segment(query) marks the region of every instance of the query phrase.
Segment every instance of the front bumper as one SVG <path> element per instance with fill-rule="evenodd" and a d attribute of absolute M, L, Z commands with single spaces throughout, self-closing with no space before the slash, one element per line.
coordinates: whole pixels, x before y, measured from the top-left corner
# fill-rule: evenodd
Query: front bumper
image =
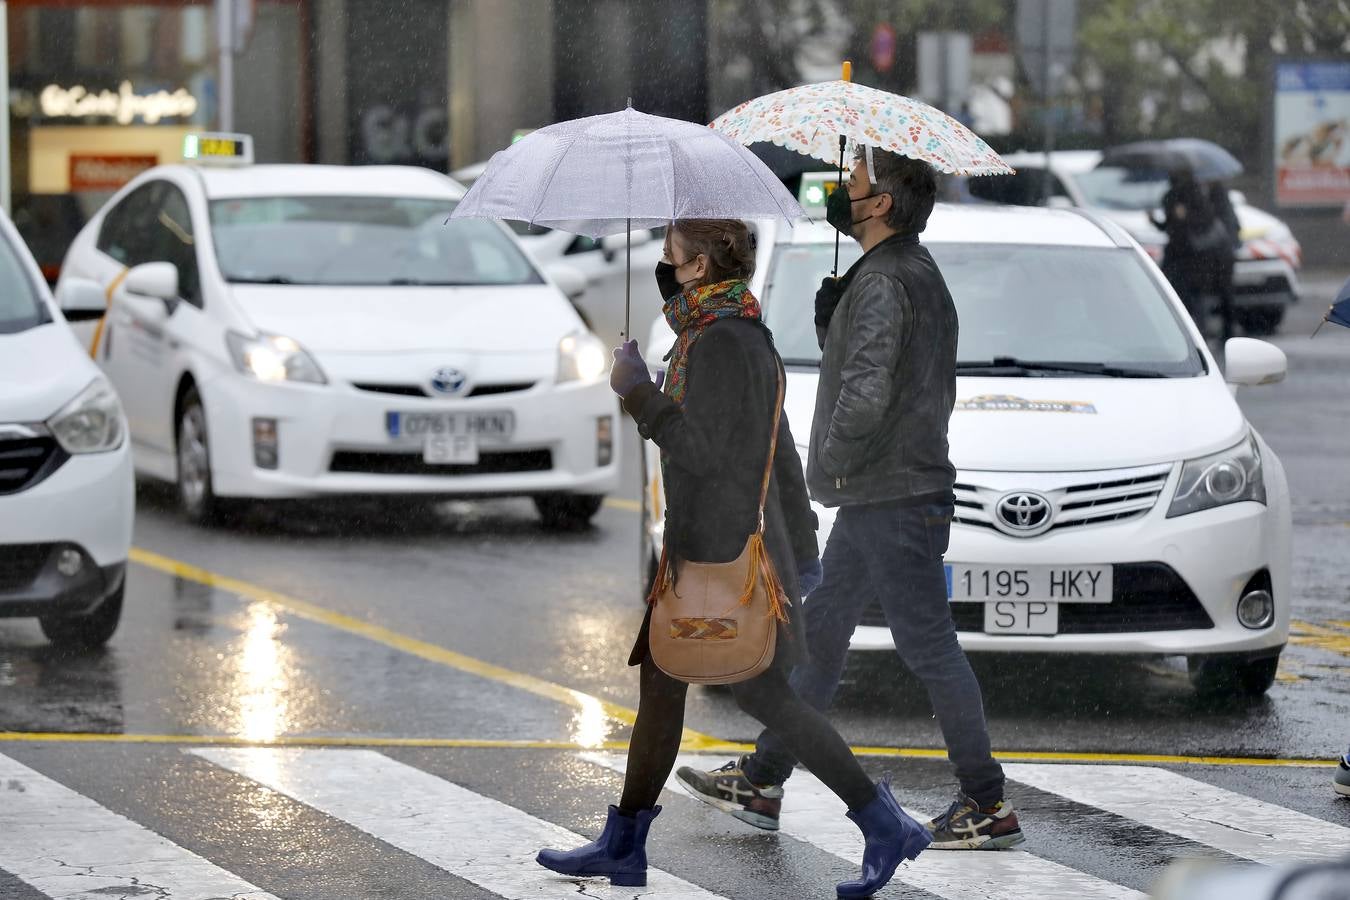
<path fill-rule="evenodd" d="M 982 604 L 952 604 L 960 641 L 966 650 L 976 652 L 1084 653 L 1172 655 L 1223 653 L 1273 654 L 1288 641 L 1291 591 L 1288 518 L 1272 497 L 1272 506 L 1246 502 L 1170 519 L 1166 518 L 1167 500 L 1174 492 L 1175 472 L 1157 505 L 1146 516 L 1117 524 L 1095 525 L 1030 539 L 1009 537 L 989 529 L 954 524 L 948 561 L 988 564 L 1116 565 L 1118 599 L 1122 590 L 1133 591 L 1128 607 L 1115 601 L 1088 610 L 1088 604 L 1061 604 L 1061 633 L 1051 636 L 984 634 Z M 1260 572 L 1269 572 L 1276 616 L 1270 627 L 1253 631 L 1239 624 L 1235 609 L 1245 586 Z M 891 635 L 874 607 L 855 632 L 850 647 L 855 650 L 894 650 Z M 1105 633 L 1063 633 L 1070 627 L 1090 632 L 1104 627 L 1115 629 Z M 1064 611 L 1071 605 L 1078 624 L 1068 627 Z M 1115 617 L 1116 623 L 1091 623 L 1090 618 L 1095 615 Z M 1213 627 L 1202 627 L 1197 611 L 1207 617 Z M 1188 605 L 1188 594 L 1198 603 L 1199 611 Z M 1130 630 L 1133 615 L 1139 627 Z"/>
<path fill-rule="evenodd" d="M 134 484 L 130 448 L 125 444 L 113 452 L 72 456 L 37 485 L 15 494 L 0 496 L 0 617 L 76 614 L 90 611 L 121 586 L 129 553 L 134 515 Z M 74 551 L 80 558 L 79 570 L 68 576 L 59 572 L 58 563 L 64 550 Z"/>
<path fill-rule="evenodd" d="M 454 400 L 372 393 L 340 382 L 325 385 L 263 384 L 241 376 L 225 375 L 202 386 L 210 439 L 214 490 L 223 497 L 296 498 L 350 495 L 416 494 L 469 497 L 514 496 L 554 493 L 608 494 L 618 488 L 621 433 L 618 402 L 606 382 L 556 384 L 542 383 L 519 393 Z M 387 412 L 477 412 L 505 410 L 514 414 L 515 430 L 509 440 L 480 446 L 480 465 L 433 467 L 421 463 L 421 445 L 395 441 L 385 432 Z M 278 454 L 275 470 L 255 465 L 253 419 L 275 419 Z M 611 449 L 604 465 L 599 450 L 600 421 L 606 420 Z"/>

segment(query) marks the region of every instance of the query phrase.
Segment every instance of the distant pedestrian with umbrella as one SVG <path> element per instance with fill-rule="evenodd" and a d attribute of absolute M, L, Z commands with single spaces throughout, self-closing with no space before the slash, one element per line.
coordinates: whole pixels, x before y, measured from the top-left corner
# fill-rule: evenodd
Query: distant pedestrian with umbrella
<path fill-rule="evenodd" d="M 831 159 L 841 134 L 856 147 L 851 177 L 828 197 L 827 219 L 843 237 L 857 240 L 865 253 L 841 278 L 826 278 L 816 296 L 815 320 L 823 350 L 806 476 L 813 499 L 839 510 L 822 559 L 825 578 L 805 602 L 808 659 L 793 672 L 791 686 L 816 709 L 827 710 L 838 687 L 851 637 L 868 605 L 880 603 L 901 658 L 926 686 L 960 784 L 958 797 L 943 814 L 925 824 L 936 849 L 1002 849 L 1025 840 L 1015 810 L 1004 794 L 1005 776 L 991 751 L 980 686 L 956 637 L 943 565 L 954 511 L 955 470 L 948 456 L 947 426 L 955 403 L 958 314 L 941 272 L 920 239 L 937 198 L 936 170 L 969 175 L 1012 171 L 985 143 L 954 119 L 916 101 L 855 85 L 846 79 L 767 95 L 736 108 L 713 123 L 739 140 L 778 142 L 820 159 Z M 692 794 L 758 828 L 778 829 L 777 811 L 796 758 L 790 746 L 771 729 L 760 734 L 754 753 L 707 772 L 684 766 L 676 776 Z"/>
<path fill-rule="evenodd" d="M 1169 173 L 1169 188 L 1162 199 L 1162 216 L 1151 221 L 1168 236 L 1161 267 L 1199 328 L 1204 334 L 1208 297 L 1219 298 L 1222 321 L 1222 339 L 1226 340 L 1233 335 L 1232 277 L 1235 258 L 1235 216 L 1225 194 L 1223 206 L 1216 208 L 1212 190 L 1201 183 L 1188 165 L 1179 164 Z"/>

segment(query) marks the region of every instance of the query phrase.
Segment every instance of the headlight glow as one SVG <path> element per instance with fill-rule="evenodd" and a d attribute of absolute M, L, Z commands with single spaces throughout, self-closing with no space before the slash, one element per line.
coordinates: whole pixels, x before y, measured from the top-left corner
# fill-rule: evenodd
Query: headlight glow
<path fill-rule="evenodd" d="M 560 341 L 558 349 L 559 360 L 557 381 L 561 383 L 572 381 L 592 382 L 602 377 L 608 369 L 608 356 L 607 349 L 601 340 L 589 332 L 576 332 L 565 337 Z"/>
<path fill-rule="evenodd" d="M 275 383 L 288 381 L 318 384 L 326 384 L 327 380 L 317 363 L 295 340 L 284 336 L 264 334 L 253 337 L 230 331 L 227 335 L 227 343 L 232 360 L 239 371 L 263 382 Z"/>
<path fill-rule="evenodd" d="M 1253 501 L 1264 504 L 1266 500 L 1260 453 L 1254 437 L 1249 434 L 1243 441 L 1226 451 L 1186 462 L 1167 516 L 1171 518 L 1238 502 Z"/>
<path fill-rule="evenodd" d="M 79 394 L 48 420 L 47 425 L 62 448 L 69 454 L 81 454 L 105 452 L 117 449 L 122 444 L 123 434 L 121 408 L 115 392 L 106 380 L 100 376 L 83 389 Z"/>

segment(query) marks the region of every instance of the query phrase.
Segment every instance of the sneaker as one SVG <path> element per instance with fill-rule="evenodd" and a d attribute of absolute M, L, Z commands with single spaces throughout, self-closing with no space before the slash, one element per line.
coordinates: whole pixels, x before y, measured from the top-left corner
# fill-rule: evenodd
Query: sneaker
<path fill-rule="evenodd" d="M 933 839 L 928 849 L 937 850 L 996 850 L 1010 848 L 1023 843 L 1025 838 L 1012 805 L 1003 799 L 992 807 L 981 808 L 969 797 L 960 794 L 946 812 L 925 824 Z"/>
<path fill-rule="evenodd" d="M 1350 797 L 1350 754 L 1341 758 L 1334 779 L 1333 786 L 1337 794 L 1343 796 Z"/>
<path fill-rule="evenodd" d="M 780 829 L 779 820 L 784 790 L 778 785 L 760 787 L 753 784 L 744 776 L 743 767 L 748 756 L 743 757 L 711 771 L 700 771 L 687 766 L 679 768 L 676 774 L 677 780 L 692 796 L 754 827 L 772 831 Z"/>

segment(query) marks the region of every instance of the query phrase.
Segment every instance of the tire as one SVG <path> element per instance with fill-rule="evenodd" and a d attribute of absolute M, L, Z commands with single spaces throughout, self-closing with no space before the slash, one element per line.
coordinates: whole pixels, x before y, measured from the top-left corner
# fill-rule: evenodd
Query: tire
<path fill-rule="evenodd" d="M 53 645 L 69 650 L 87 650 L 101 646 L 111 639 L 119 624 L 122 611 L 125 583 L 103 601 L 96 610 L 86 615 L 60 616 L 50 616 L 39 618 L 39 624 L 42 632 Z"/>
<path fill-rule="evenodd" d="M 186 393 L 176 426 L 177 494 L 179 508 L 188 521 L 199 526 L 209 526 L 218 524 L 224 519 L 225 505 L 214 493 L 210 462 L 210 445 L 204 408 L 196 388 L 191 386 Z"/>
<path fill-rule="evenodd" d="M 545 527 L 551 530 L 566 531 L 580 530 L 588 526 L 592 518 L 599 512 L 604 500 L 604 495 L 574 494 L 551 494 L 534 497 L 534 502 Z"/>
<path fill-rule="evenodd" d="M 1242 655 L 1230 656 L 1191 656 L 1187 658 L 1189 679 L 1198 694 L 1208 697 L 1237 696 L 1252 698 L 1263 696 L 1274 683 L 1279 663 L 1278 655 L 1253 659 Z"/>
<path fill-rule="evenodd" d="M 1285 310 L 1283 306 L 1264 306 L 1252 308 L 1235 310 L 1235 318 L 1241 327 L 1248 335 L 1261 336 L 1270 336 L 1277 332 L 1284 318 Z"/>

